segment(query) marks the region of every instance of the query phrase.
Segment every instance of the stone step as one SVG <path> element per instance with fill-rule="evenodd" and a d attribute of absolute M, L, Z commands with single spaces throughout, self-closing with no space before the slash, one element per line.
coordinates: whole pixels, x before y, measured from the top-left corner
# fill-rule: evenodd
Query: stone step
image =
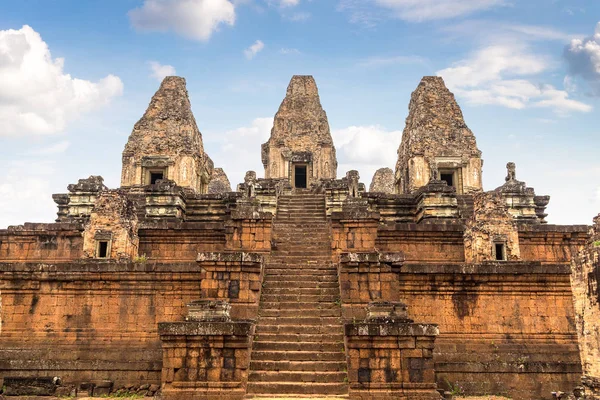
<path fill-rule="evenodd" d="M 313 289 L 338 288 L 338 282 L 321 282 L 314 280 L 285 281 L 281 280 L 271 280 L 263 282 L 263 289 L 271 288 L 276 289 L 292 288 L 295 289 L 306 289 L 304 288 Z"/>
<path fill-rule="evenodd" d="M 266 393 L 274 395 L 279 394 L 317 395 L 344 394 L 348 394 L 348 384 L 343 382 L 341 383 L 320 383 L 286 382 L 249 382 L 247 388 L 247 393 Z"/>
<path fill-rule="evenodd" d="M 269 309 L 261 305 L 261 308 L 258 314 L 262 317 L 314 317 L 318 318 L 323 317 L 341 317 L 341 308 L 333 309 L 289 309 Z"/>
<path fill-rule="evenodd" d="M 325 295 L 317 295 L 291 294 L 287 293 L 281 294 L 282 293 L 274 294 L 265 294 L 264 291 L 260 301 L 267 302 L 311 302 L 330 303 L 334 303 L 338 301 L 340 297 L 339 293 L 335 294 Z"/>
<path fill-rule="evenodd" d="M 338 286 L 330 288 L 291 288 L 263 287 L 262 293 L 266 295 L 326 295 L 339 296 L 340 292 Z"/>
<path fill-rule="evenodd" d="M 325 301 L 325 302 L 312 301 L 310 302 L 288 301 L 279 301 L 269 302 L 263 300 L 260 304 L 261 309 L 270 310 L 278 309 L 279 310 L 292 310 L 315 309 L 325 310 L 330 309 L 336 309 L 340 307 L 339 305 L 334 302 Z"/>
<path fill-rule="evenodd" d="M 254 341 L 253 346 L 253 351 L 282 351 L 286 352 L 291 351 L 320 352 L 341 352 L 345 351 L 343 342 L 339 343 L 333 342 L 328 343 L 320 342 L 289 342 L 277 341 L 269 342 L 260 340 L 258 341 Z"/>
<path fill-rule="evenodd" d="M 345 361 L 273 361 L 251 360 L 250 367 L 250 371 L 328 371 L 341 371 L 345 372 L 347 368 L 347 362 Z"/>
<path fill-rule="evenodd" d="M 340 334 L 344 332 L 341 324 L 337 323 L 333 325 L 283 325 L 264 325 L 259 322 L 256 327 L 256 334 L 260 335 L 264 333 L 269 334 Z"/>
<path fill-rule="evenodd" d="M 334 334 L 335 333 L 325 334 L 281 334 L 283 333 L 275 334 L 267 333 L 263 333 L 259 335 L 255 335 L 254 340 L 255 342 L 260 340 L 263 341 L 273 341 L 296 342 L 333 342 L 343 344 L 344 339 L 344 335 L 340 333 Z"/>
<path fill-rule="evenodd" d="M 347 378 L 347 373 L 343 371 L 302 371 L 268 370 L 256 370 L 249 373 L 249 382 L 300 382 L 307 383 L 311 382 L 320 383 L 344 383 Z"/>
<path fill-rule="evenodd" d="M 252 352 L 252 360 L 279 361 L 345 361 L 345 353 L 341 351 L 327 351 L 329 352 L 321 351 L 276 351 L 258 350 Z"/>
<path fill-rule="evenodd" d="M 284 275 L 292 277 L 297 276 L 310 276 L 337 277 L 337 269 L 332 267 L 326 268 L 321 268 L 307 267 L 297 270 L 291 271 L 287 268 L 280 268 L 277 266 L 272 266 L 269 263 L 265 268 L 265 276 L 275 276 Z"/>
<path fill-rule="evenodd" d="M 289 282 L 293 281 L 298 282 L 335 282 L 337 285 L 338 279 L 337 274 L 333 272 L 326 274 L 327 273 L 319 274 L 304 274 L 302 270 L 294 273 L 280 274 L 275 274 L 270 271 L 266 270 L 263 282 Z"/>
<path fill-rule="evenodd" d="M 328 271 L 332 272 L 337 271 L 335 268 L 330 265 L 330 260 L 320 260 L 298 261 L 292 262 L 292 261 L 281 260 L 279 261 L 272 262 L 266 267 L 266 271 L 270 266 L 274 269 L 305 270 L 312 270 L 319 269 L 323 271 Z"/>
<path fill-rule="evenodd" d="M 338 324 L 341 328 L 341 317 L 320 317 L 310 316 L 280 317 L 260 316 L 258 325 L 263 326 L 276 325 L 274 326 L 295 325 L 293 326 L 300 324 L 304 326 L 315 325 L 321 326 L 328 325 L 334 325 Z"/>
<path fill-rule="evenodd" d="M 301 249 L 295 250 L 297 249 L 291 250 L 284 250 L 277 248 L 274 252 L 276 257 L 284 257 L 291 256 L 302 257 L 310 259 L 314 257 L 329 257 L 331 260 L 331 252 L 326 250 L 322 250 L 318 251 L 311 249 L 307 249 L 303 251 Z"/>

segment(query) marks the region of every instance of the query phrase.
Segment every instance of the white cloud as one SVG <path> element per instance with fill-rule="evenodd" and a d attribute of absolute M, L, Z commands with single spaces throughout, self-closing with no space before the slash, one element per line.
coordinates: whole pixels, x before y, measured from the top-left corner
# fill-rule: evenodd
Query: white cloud
<path fill-rule="evenodd" d="M 107 104 L 114 97 L 122 94 L 123 84 L 118 77 L 110 75 L 96 82 L 75 78 L 63 71 L 65 59 L 59 58 L 53 59 L 47 44 L 43 41 L 40 35 L 30 27 L 26 25 L 18 30 L 4 30 L 0 32 L 0 135 L 16 135 L 53 134 L 63 131 L 69 122 L 83 114 Z"/>
<path fill-rule="evenodd" d="M 359 171 L 362 181 L 368 186 L 376 170 L 383 167 L 395 168 L 397 156 L 397 150 L 400 144 L 402 132 L 398 130 L 394 131 L 389 131 L 382 127 L 377 125 L 369 126 L 352 126 L 332 131 L 333 140 L 337 150 L 337 156 L 339 163 L 338 172 L 338 176 L 344 176 L 348 170 L 355 169 Z"/>
<path fill-rule="evenodd" d="M 203 41 L 209 40 L 212 34 L 223 24 L 234 25 L 236 16 L 234 4 L 228 0 L 144 0 L 144 4 L 139 8 L 134 9 L 129 12 L 130 21 L 135 28 L 141 31 L 154 31 L 163 32 L 172 31 L 179 35 L 191 39 Z"/>
<path fill-rule="evenodd" d="M 298 49 L 294 48 L 281 48 L 280 51 L 281 54 L 288 55 L 294 55 L 301 54 L 301 53 Z"/>
<path fill-rule="evenodd" d="M 469 15 L 477 12 L 486 10 L 507 4 L 504 0 L 340 0 L 338 9 L 349 11 L 351 16 L 351 22 L 365 23 L 370 26 L 376 20 L 387 17 L 373 9 L 373 3 L 387 11 L 391 11 L 392 16 L 408 21 L 415 22 L 434 20 L 446 19 Z"/>
<path fill-rule="evenodd" d="M 600 96 L 600 21 L 596 26 L 594 34 L 590 37 L 582 39 L 573 39 L 565 50 L 564 55 L 568 63 L 571 75 L 578 76 L 591 83 L 594 94 Z"/>
<path fill-rule="evenodd" d="M 231 183 L 234 191 L 237 183 L 243 182 L 244 175 L 247 170 L 254 170 L 258 177 L 264 177 L 264 168 L 261 161 L 261 144 L 265 142 L 269 139 L 272 126 L 273 126 L 273 117 L 268 118 L 257 118 L 252 121 L 250 125 L 231 130 L 221 134 L 204 134 L 205 147 L 209 147 L 213 149 L 209 153 L 214 162 L 216 167 L 220 167 L 224 169 Z"/>
<path fill-rule="evenodd" d="M 25 154 L 32 155 L 51 155 L 64 153 L 70 146 L 70 141 L 65 140 L 46 147 L 37 148 L 29 151 Z"/>
<path fill-rule="evenodd" d="M 244 54 L 246 58 L 250 60 L 254 58 L 259 52 L 263 50 L 265 46 L 263 42 L 260 40 L 256 40 L 255 43 L 245 50 L 244 49 Z"/>
<path fill-rule="evenodd" d="M 161 82 L 165 77 L 170 76 L 176 76 L 176 70 L 173 66 L 169 65 L 162 65 L 155 61 L 150 61 L 149 63 L 151 70 L 151 74 L 150 76 Z"/>
<path fill-rule="evenodd" d="M 51 222 L 56 213 L 56 207 L 50 195 L 51 187 L 49 180 L 56 171 L 54 161 L 47 161 L 22 160 L 7 162 L 0 185 L 0 230 L 10 225 L 18 225 L 26 222 Z"/>
<path fill-rule="evenodd" d="M 441 19 L 452 18 L 470 14 L 488 9 L 505 4 L 504 0 L 375 0 L 376 3 L 397 13 L 397 16 L 404 20 L 415 21 L 436 20 Z"/>
<path fill-rule="evenodd" d="M 516 109 L 522 109 L 528 107 L 541 107 L 550 108 L 561 115 L 572 111 L 587 112 L 593 109 L 589 105 L 569 98 L 566 91 L 557 89 L 550 84 L 535 84 L 527 79 L 549 69 L 550 63 L 544 56 L 531 53 L 528 47 L 523 44 L 513 44 L 511 45 L 491 45 L 478 50 L 468 58 L 456 63 L 451 67 L 438 71 L 437 74 L 443 77 L 449 88 L 472 104 L 494 104 Z"/>
<path fill-rule="evenodd" d="M 297 6 L 300 2 L 300 0 L 279 0 L 280 5 L 283 7 L 292 7 Z"/>
<path fill-rule="evenodd" d="M 287 18 L 290 20 L 296 22 L 302 22 L 307 20 L 310 19 L 311 15 L 310 13 L 306 12 L 298 12 L 293 14 Z"/>
<path fill-rule="evenodd" d="M 396 65 L 419 64 L 423 65 L 427 64 L 427 60 L 423 57 L 412 55 L 406 56 L 400 56 L 378 57 L 372 57 L 359 61 L 357 65 L 360 67 L 370 68 L 387 67 L 385 66 Z"/>

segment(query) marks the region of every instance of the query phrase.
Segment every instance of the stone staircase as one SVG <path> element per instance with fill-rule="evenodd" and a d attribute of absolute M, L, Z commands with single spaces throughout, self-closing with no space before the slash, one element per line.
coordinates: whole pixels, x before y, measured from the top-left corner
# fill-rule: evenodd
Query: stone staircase
<path fill-rule="evenodd" d="M 340 296 L 336 269 L 332 262 L 330 233 L 325 214 L 325 200 L 323 196 L 310 194 L 289 195 L 278 198 L 277 214 L 273 227 L 273 238 L 276 245 L 266 266 L 258 320 L 254 339 L 247 392 L 249 397 L 275 397 L 298 396 L 321 397 L 332 396 L 347 397 L 348 390 L 343 330 L 339 300 Z"/>

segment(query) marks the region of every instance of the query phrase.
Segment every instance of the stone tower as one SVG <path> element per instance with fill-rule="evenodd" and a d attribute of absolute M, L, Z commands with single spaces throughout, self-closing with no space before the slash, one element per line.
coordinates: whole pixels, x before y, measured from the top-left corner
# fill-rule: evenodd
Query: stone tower
<path fill-rule="evenodd" d="M 204 152 L 202 138 L 191 109 L 185 79 L 180 77 L 166 77 L 153 98 L 143 117 L 136 123 L 123 152 L 121 187 L 141 186 L 152 184 L 161 179 L 173 180 L 177 185 L 191 189 L 198 193 L 206 193 L 213 170 L 213 162 Z"/>
<path fill-rule="evenodd" d="M 265 170 L 265 178 L 285 178 L 289 179 L 293 187 L 305 188 L 318 179 L 335 179 L 337 168 L 336 154 L 326 114 L 321 105 L 315 80 L 312 76 L 293 76 L 287 89 L 287 93 L 275 117 L 270 139 L 262 145 L 262 160 Z"/>
<path fill-rule="evenodd" d="M 423 78 L 411 97 L 409 108 L 409 112 L 398 153 L 395 175 L 396 193 L 410 193 L 427 184 L 430 179 L 440 179 L 455 187 L 458 194 L 477 192 L 482 191 L 482 165 L 481 152 L 477 147 L 475 136 L 465 123 L 461 110 L 453 95 L 446 87 L 441 77 L 428 76 Z"/>

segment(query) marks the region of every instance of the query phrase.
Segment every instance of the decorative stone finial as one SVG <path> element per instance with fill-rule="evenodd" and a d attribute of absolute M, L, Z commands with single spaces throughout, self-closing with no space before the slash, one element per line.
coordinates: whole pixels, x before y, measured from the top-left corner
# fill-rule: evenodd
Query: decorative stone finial
<path fill-rule="evenodd" d="M 431 169 L 430 173 L 431 175 L 430 180 L 437 181 L 439 180 L 439 171 L 438 166 L 436 161 L 432 161 L 430 164 L 430 169 Z"/>
<path fill-rule="evenodd" d="M 505 179 L 505 181 L 515 181 L 516 179 L 516 166 L 514 162 L 508 162 L 506 166 L 507 170 L 507 175 Z"/>

